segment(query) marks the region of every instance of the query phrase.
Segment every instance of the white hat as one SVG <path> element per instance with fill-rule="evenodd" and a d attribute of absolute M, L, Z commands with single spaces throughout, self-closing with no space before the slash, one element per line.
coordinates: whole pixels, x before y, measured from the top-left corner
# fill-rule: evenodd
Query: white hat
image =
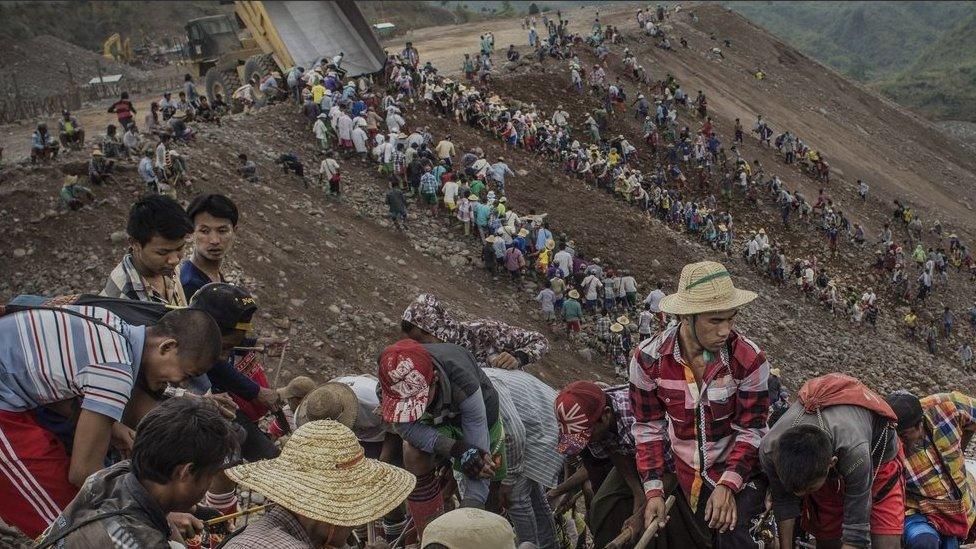
<path fill-rule="evenodd" d="M 424 530 L 421 547 L 437 543 L 451 549 L 468 549 L 476 547 L 480 549 L 515 549 L 515 535 L 511 524 L 501 516 L 484 510 L 473 508 L 461 508 L 444 514 L 428 524 Z"/>

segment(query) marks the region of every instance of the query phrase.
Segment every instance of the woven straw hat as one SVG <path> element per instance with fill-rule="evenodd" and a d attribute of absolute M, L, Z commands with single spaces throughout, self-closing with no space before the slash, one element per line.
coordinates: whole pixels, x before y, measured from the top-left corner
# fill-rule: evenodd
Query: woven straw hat
<path fill-rule="evenodd" d="M 732 282 L 730 272 L 721 264 L 710 260 L 686 265 L 681 271 L 677 292 L 666 296 L 661 300 L 660 309 L 668 314 L 687 315 L 736 309 L 745 305 L 757 297 L 756 293 L 735 288 Z"/>
<path fill-rule="evenodd" d="M 358 417 L 359 411 L 359 402 L 356 394 L 350 386 L 340 382 L 328 382 L 307 394 L 295 412 L 295 423 L 299 427 L 311 421 L 324 420 L 334 420 L 351 429 L 352 429 Z"/>
<path fill-rule="evenodd" d="M 574 289 L 567 293 L 569 297 L 573 299 L 579 299 L 580 295 L 578 291 Z"/>
<path fill-rule="evenodd" d="M 243 464 L 224 470 L 228 477 L 237 483 L 261 493 L 271 500 L 298 515 L 337 526 L 359 526 L 381 517 L 405 500 L 415 486 L 416 478 L 405 470 L 365 457 L 363 449 L 350 429 L 335 421 L 324 420 L 310 422 L 298 428 L 287 442 L 278 458 Z"/>

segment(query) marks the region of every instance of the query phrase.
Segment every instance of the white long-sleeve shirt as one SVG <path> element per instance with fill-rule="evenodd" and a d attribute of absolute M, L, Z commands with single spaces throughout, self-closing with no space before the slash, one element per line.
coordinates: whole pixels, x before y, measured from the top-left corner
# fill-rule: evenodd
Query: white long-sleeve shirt
<path fill-rule="evenodd" d="M 353 123 L 351 118 L 345 113 L 341 113 L 337 120 L 337 132 L 340 140 L 351 140 L 352 138 Z"/>
<path fill-rule="evenodd" d="M 326 138 L 328 134 L 328 129 L 324 119 L 318 118 L 313 126 L 313 131 L 316 138 L 317 139 L 321 140 Z"/>

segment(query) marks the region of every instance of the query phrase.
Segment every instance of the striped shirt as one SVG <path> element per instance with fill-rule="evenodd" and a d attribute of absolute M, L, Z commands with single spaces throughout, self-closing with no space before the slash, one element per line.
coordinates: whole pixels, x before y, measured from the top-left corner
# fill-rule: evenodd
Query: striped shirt
<path fill-rule="evenodd" d="M 140 301 L 160 303 L 183 307 L 187 306 L 187 300 L 178 276 L 164 276 L 165 294 L 159 292 L 143 278 L 134 266 L 131 254 L 127 254 L 123 259 L 112 271 L 101 294 L 106 297 L 123 298 Z"/>
<path fill-rule="evenodd" d="M 81 407 L 120 421 L 139 371 L 145 337 L 145 327 L 125 324 L 119 317 L 104 309 L 92 307 L 62 306 L 83 316 L 60 311 L 36 309 L 17 312 L 0 317 L 0 410 L 19 412 L 31 410 L 44 405 L 77 397 L 82 398 Z"/>
<path fill-rule="evenodd" d="M 499 396 L 499 407 L 505 431 L 508 470 L 509 476 L 506 481 L 514 482 L 516 476 L 523 476 L 547 488 L 556 487 L 558 474 L 562 471 L 564 456 L 555 450 L 558 436 L 558 428 L 554 411 L 557 391 L 531 374 L 520 370 L 506 370 L 494 368 L 483 368 Z"/>

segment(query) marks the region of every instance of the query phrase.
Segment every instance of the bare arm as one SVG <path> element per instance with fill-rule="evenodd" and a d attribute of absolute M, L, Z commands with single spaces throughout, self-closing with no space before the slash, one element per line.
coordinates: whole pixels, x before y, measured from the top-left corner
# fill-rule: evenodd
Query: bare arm
<path fill-rule="evenodd" d="M 642 509 L 645 503 L 644 490 L 637 471 L 636 462 L 633 457 L 621 455 L 614 453 L 611 456 L 611 461 L 632 492 L 634 499 L 634 510 Z"/>
<path fill-rule="evenodd" d="M 780 549 L 793 549 L 793 544 L 794 530 L 796 518 L 790 519 L 778 522 L 779 536 L 779 545 Z"/>
<path fill-rule="evenodd" d="M 565 494 L 574 492 L 585 484 L 588 479 L 588 473 L 585 467 L 579 467 L 575 472 L 560 484 L 552 489 L 549 493 L 550 498 L 554 498 Z"/>
<path fill-rule="evenodd" d="M 101 469 L 108 449 L 112 428 L 115 422 L 112 418 L 89 410 L 83 409 L 80 413 L 76 428 L 69 468 L 68 478 L 70 483 L 75 486 L 80 487 L 89 475 Z"/>

